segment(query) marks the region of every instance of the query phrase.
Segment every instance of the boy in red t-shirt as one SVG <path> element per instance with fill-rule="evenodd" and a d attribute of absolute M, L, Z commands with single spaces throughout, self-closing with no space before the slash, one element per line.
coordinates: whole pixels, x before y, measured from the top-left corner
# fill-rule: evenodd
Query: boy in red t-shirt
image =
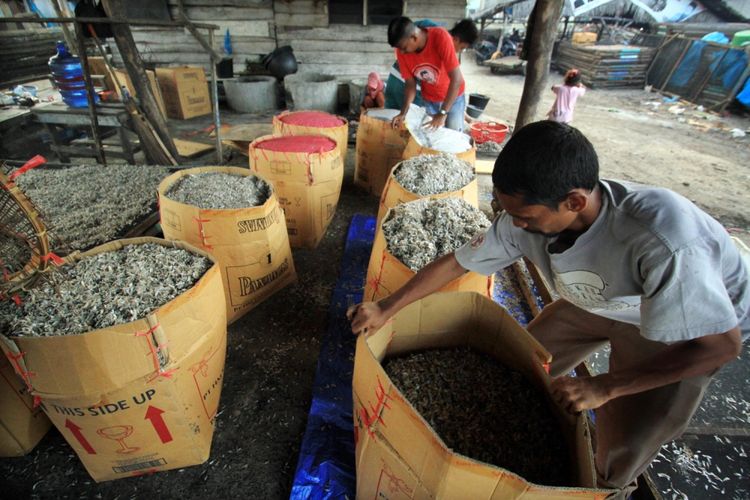
<path fill-rule="evenodd" d="M 404 101 L 400 114 L 395 117 L 392 122 L 394 126 L 400 126 L 408 110 L 416 95 L 416 81 L 420 81 L 426 111 L 434 117 L 428 125 L 432 128 L 447 127 L 459 131 L 463 129 L 465 105 L 464 82 L 452 38 L 448 31 L 441 27 L 419 28 L 408 17 L 399 17 L 392 20 L 388 29 L 388 41 L 391 46 L 396 48 L 396 55 L 401 73 L 405 80 Z"/>

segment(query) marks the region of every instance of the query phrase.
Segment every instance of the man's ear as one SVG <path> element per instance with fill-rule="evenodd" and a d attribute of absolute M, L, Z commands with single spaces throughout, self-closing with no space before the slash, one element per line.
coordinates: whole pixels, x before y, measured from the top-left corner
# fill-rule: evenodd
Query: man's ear
<path fill-rule="evenodd" d="M 573 190 L 568 193 L 564 202 L 566 209 L 573 212 L 580 212 L 584 210 L 588 204 L 588 197 L 586 193 L 581 190 Z"/>

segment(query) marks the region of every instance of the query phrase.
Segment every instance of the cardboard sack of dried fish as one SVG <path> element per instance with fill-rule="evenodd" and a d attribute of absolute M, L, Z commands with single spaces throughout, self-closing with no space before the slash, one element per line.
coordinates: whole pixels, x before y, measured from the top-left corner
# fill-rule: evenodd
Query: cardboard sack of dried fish
<path fill-rule="evenodd" d="M 211 171 L 212 172 L 194 173 L 183 176 L 179 181 L 172 184 L 165 194 L 166 198 L 185 204 L 204 209 L 226 209 L 247 208 L 262 205 L 271 196 L 271 186 L 262 178 L 252 175 L 245 176 L 233 175 L 227 173 Z"/>
<path fill-rule="evenodd" d="M 166 178 L 159 187 L 161 223 L 165 238 L 184 241 L 210 252 L 220 265 L 226 300 L 227 317 L 230 323 L 238 319 L 268 298 L 296 280 L 296 275 L 285 218 L 271 184 L 248 169 L 236 167 L 199 167 L 179 171 Z"/>
<path fill-rule="evenodd" d="M 50 231 L 51 245 L 56 254 L 64 255 L 76 250 L 83 250 L 124 236 L 125 232 L 139 223 L 156 209 L 156 187 L 169 172 L 166 167 L 152 166 L 122 165 L 84 165 L 65 168 L 37 168 L 24 173 L 15 180 L 18 185 L 39 209 Z"/>
<path fill-rule="evenodd" d="M 597 488 L 589 429 L 584 414 L 572 415 L 556 404 L 550 396 L 550 378 L 543 366 L 551 361 L 551 355 L 498 304 L 475 293 L 436 293 L 404 308 L 376 333 L 357 339 L 353 385 L 357 498 L 496 498 L 533 499 L 552 498 L 603 499 L 614 492 Z M 435 349 L 454 350 L 454 355 L 431 357 L 435 364 L 420 362 L 407 368 L 401 375 L 409 379 L 402 392 L 382 366 L 384 360 Z M 462 353 L 470 349 L 513 371 L 509 374 L 479 369 L 478 363 Z M 511 394 L 497 395 L 503 391 L 537 392 L 541 397 L 531 408 Z M 496 437 L 499 441 L 478 444 L 489 454 L 466 456 L 466 441 L 473 439 L 490 441 Z M 560 470 L 564 487 L 549 484 L 551 469 L 543 469 L 546 458 L 549 466 Z M 516 467 L 510 470 L 481 461 L 504 455 L 502 466 Z M 553 427 L 558 444 L 551 445 L 543 425 Z M 541 422 L 533 412 L 545 409 L 553 421 Z M 431 421 L 449 426 L 447 435 L 430 426 Z M 505 407 L 501 411 L 499 401 L 482 401 L 485 396 L 489 399 L 501 399 Z M 522 380 L 527 388 L 513 388 Z M 455 413 L 464 414 L 460 421 Z M 417 408 L 428 408 L 423 414 Z"/>
<path fill-rule="evenodd" d="M 16 375 L 10 363 L 4 356 L 0 356 L 0 457 L 13 457 L 25 455 L 33 449 L 46 434 L 52 425 L 40 406 L 35 407 L 33 398 L 28 394 L 26 386 L 22 379 Z M 3 331 L 2 320 L 0 320 L 0 332 Z M 0 303 L 0 309 L 4 308 Z"/>
<path fill-rule="evenodd" d="M 113 241 L 85 253 L 71 255 L 42 288 L 31 292 L 16 315 L 5 320 L 8 330 L 0 336 L 0 346 L 29 391 L 74 450 L 94 480 L 103 481 L 203 463 L 208 458 L 221 389 L 226 348 L 226 320 L 220 271 L 208 254 L 183 242 L 170 242 L 152 237 Z"/>
<path fill-rule="evenodd" d="M 408 131 L 404 128 L 395 129 L 391 126 L 390 119 L 386 120 L 379 117 L 383 112 L 394 111 L 398 115 L 398 110 L 384 110 L 373 108 L 360 116 L 360 122 L 356 139 L 354 183 L 366 190 L 373 195 L 380 197 L 391 170 L 402 158 L 409 135 Z"/>
<path fill-rule="evenodd" d="M 419 155 L 402 161 L 393 168 L 387 180 L 381 197 L 377 218 L 378 224 L 388 210 L 400 204 L 422 198 L 438 198 L 451 197 L 462 198 L 472 205 L 478 208 L 478 182 L 472 165 L 451 154 L 441 153 L 436 155 L 430 154 Z"/>
<path fill-rule="evenodd" d="M 319 135 L 302 135 L 298 136 L 263 136 L 256 139 L 249 146 L 250 167 L 254 173 L 261 175 L 272 183 L 284 212 L 290 242 L 293 247 L 315 248 L 321 240 L 336 211 L 343 181 L 343 161 L 335 140 Z"/>
<path fill-rule="evenodd" d="M 460 198 L 441 198 L 437 199 L 422 199 L 402 204 L 391 209 L 377 229 L 368 267 L 364 296 L 366 300 L 377 300 L 390 294 L 402 286 L 420 269 L 434 260 L 453 251 L 467 242 L 475 235 L 490 226 L 490 222 L 481 211 Z M 447 285 L 442 291 L 474 291 L 485 294 L 491 290 L 492 278 L 469 272 Z"/>
<path fill-rule="evenodd" d="M 340 155 L 341 161 L 345 161 L 348 150 L 348 121 L 342 117 L 321 111 L 285 111 L 274 116 L 272 120 L 274 135 L 319 135 L 331 138 L 337 143 Z"/>

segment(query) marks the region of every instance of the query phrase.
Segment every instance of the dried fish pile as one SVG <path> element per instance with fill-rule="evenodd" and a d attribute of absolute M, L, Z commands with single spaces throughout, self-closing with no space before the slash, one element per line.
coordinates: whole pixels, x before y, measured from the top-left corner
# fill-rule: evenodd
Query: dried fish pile
<path fill-rule="evenodd" d="M 456 191 L 470 183 L 475 177 L 474 170 L 471 164 L 451 154 L 443 153 L 435 155 L 419 155 L 403 161 L 393 174 L 401 186 L 413 193 L 423 196 Z"/>
<path fill-rule="evenodd" d="M 522 374 L 504 366 L 489 356 L 464 347 L 452 349 L 434 349 L 389 359 L 384 364 L 384 369 L 396 386 L 450 448 L 463 455 L 507 469 L 532 482 L 550 486 L 574 486 L 568 465 L 569 455 L 559 427 L 542 391 L 526 380 Z"/>
<path fill-rule="evenodd" d="M 107 252 L 84 258 L 74 265 L 62 267 L 46 282 L 25 294 L 21 307 L 4 301 L 0 307 L 0 329 L 5 329 L 12 336 L 45 336 L 74 335 L 139 319 L 191 288 L 212 265 L 209 259 L 181 249 L 152 244 L 128 245 L 119 251 Z"/>
<path fill-rule="evenodd" d="M 502 145 L 494 141 L 486 141 L 476 146 L 477 153 L 492 155 L 499 154 L 502 150 Z"/>
<path fill-rule="evenodd" d="M 481 211 L 461 198 L 444 198 L 435 200 L 425 199 L 398 205 L 392 209 L 390 217 L 383 223 L 382 228 L 387 244 L 388 251 L 410 269 L 416 272 L 434 260 L 455 250 L 466 243 L 476 234 L 490 226 L 490 222 Z"/>
<path fill-rule="evenodd" d="M 170 187 L 165 195 L 172 200 L 205 209 L 230 209 L 247 208 L 262 205 L 271 195 L 271 187 L 265 180 L 253 175 L 247 176 L 235 175 L 219 172 L 191 174 L 186 175 Z"/>
<path fill-rule="evenodd" d="M 52 248 L 59 253 L 66 253 L 70 250 L 84 250 L 123 236 L 124 232 L 155 210 L 158 183 L 169 173 L 167 167 L 122 165 L 82 165 L 61 169 L 35 169 L 27 172 L 16 179 L 17 184 L 39 208 L 53 236 Z"/>

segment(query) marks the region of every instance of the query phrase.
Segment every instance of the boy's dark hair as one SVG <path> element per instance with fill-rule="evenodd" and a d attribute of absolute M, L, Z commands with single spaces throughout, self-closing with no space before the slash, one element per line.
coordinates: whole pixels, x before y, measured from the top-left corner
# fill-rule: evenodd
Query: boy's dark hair
<path fill-rule="evenodd" d="M 405 38 L 411 35 L 417 28 L 410 18 L 402 16 L 401 17 L 397 17 L 391 20 L 388 27 L 388 42 L 390 46 L 397 48 L 399 43 Z"/>
<path fill-rule="evenodd" d="M 468 19 L 463 19 L 457 22 L 449 32 L 452 36 L 456 37 L 463 42 L 473 46 L 479 35 L 476 24 L 472 20 L 467 18 Z"/>
<path fill-rule="evenodd" d="M 578 188 L 592 190 L 597 185 L 599 168 L 597 155 L 592 145 L 580 131 L 568 125 L 552 121 L 546 120 L 529 124 L 515 132 L 498 156 L 493 169 L 492 180 L 495 188 L 502 193 L 508 195 L 522 195 L 526 204 L 538 204 L 557 210 L 559 203 L 563 201 L 571 190 Z"/>

